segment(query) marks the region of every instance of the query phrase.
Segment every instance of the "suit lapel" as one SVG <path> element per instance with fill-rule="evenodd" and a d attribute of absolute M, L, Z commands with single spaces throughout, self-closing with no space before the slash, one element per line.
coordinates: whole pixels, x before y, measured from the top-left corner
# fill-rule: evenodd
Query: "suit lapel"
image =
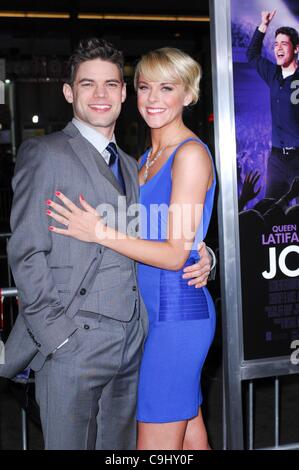
<path fill-rule="evenodd" d="M 117 179 L 105 161 L 103 156 L 102 155 L 98 153 L 96 149 L 94 149 L 95 156 L 98 168 L 100 172 L 119 193 L 123 194 L 122 188 L 121 187 Z M 92 147 L 91 143 L 90 146 Z"/>
<path fill-rule="evenodd" d="M 99 192 L 100 187 L 101 189 L 101 198 L 105 197 L 105 203 L 107 199 L 106 194 L 105 181 L 104 177 L 103 179 L 104 185 L 99 184 L 99 172 L 96 163 L 88 145 L 78 132 L 78 135 L 70 139 L 69 142 L 74 152 L 77 156 L 85 168 L 89 175 L 94 185 L 97 195 Z"/>
<path fill-rule="evenodd" d="M 103 187 L 99 182 L 99 175 L 102 176 L 102 182 L 104 186 L 105 198 L 103 202 L 107 202 L 107 198 L 106 193 L 109 189 L 110 184 L 119 193 L 123 195 L 122 189 L 118 181 L 104 159 L 90 143 L 86 140 L 72 123 L 69 123 L 63 131 L 70 136 L 69 142 L 73 150 L 86 169 L 98 193 L 99 193 L 99 188 L 101 188 L 100 198 L 103 199 Z M 126 191 L 127 205 L 132 201 L 137 202 L 138 198 L 138 189 L 137 172 L 133 173 L 133 168 L 129 163 L 128 158 L 118 146 L 118 150 L 120 157 L 120 165 L 125 184 Z M 97 156 L 93 154 L 97 152 Z"/>
<path fill-rule="evenodd" d="M 105 198 L 105 202 L 107 202 L 106 191 L 110 189 L 107 186 L 107 181 L 111 184 L 115 190 L 119 192 L 121 189 L 119 184 L 114 175 L 104 160 L 102 156 L 99 155 L 95 148 L 84 138 L 76 127 L 70 122 L 63 131 L 70 136 L 69 142 L 73 150 L 87 171 L 96 189 L 98 194 L 101 187 L 101 198 L 103 198 L 102 190 L 104 185 Z M 99 177 L 102 177 L 101 182 L 99 182 Z M 94 153 L 97 153 L 96 157 Z"/>

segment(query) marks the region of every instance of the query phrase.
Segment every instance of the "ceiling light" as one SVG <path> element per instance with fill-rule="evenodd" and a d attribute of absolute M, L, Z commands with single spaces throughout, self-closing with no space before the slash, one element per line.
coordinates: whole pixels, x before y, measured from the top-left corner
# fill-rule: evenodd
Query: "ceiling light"
<path fill-rule="evenodd" d="M 195 22 L 208 22 L 210 21 L 209 17 L 205 16 L 187 16 L 153 15 L 145 15 L 131 14 L 133 15 L 125 14 L 109 14 L 104 13 L 100 14 L 92 13 L 78 13 L 78 19 L 104 20 L 115 20 L 138 21 L 179 21 L 184 22 L 182 21 Z"/>
<path fill-rule="evenodd" d="M 0 11 L 0 18 L 22 18 L 43 19 L 68 19 L 70 18 L 70 14 L 65 12 L 39 12 L 27 11 L 29 12 L 23 11 L 24 12 L 18 11 Z"/>

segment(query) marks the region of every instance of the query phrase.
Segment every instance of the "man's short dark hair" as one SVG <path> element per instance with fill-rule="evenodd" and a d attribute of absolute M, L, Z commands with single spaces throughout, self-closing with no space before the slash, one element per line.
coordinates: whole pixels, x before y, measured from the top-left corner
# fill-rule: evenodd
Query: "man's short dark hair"
<path fill-rule="evenodd" d="M 93 37 L 93 38 L 84 39 L 80 41 L 77 48 L 73 53 L 70 58 L 68 62 L 68 82 L 71 86 L 74 82 L 79 65 L 84 62 L 90 60 L 99 59 L 110 62 L 114 64 L 119 68 L 121 75 L 123 80 L 123 72 L 124 62 L 123 53 L 115 48 L 112 44 L 103 39 Z"/>
<path fill-rule="evenodd" d="M 290 39 L 292 43 L 294 48 L 299 44 L 299 35 L 296 29 L 295 29 L 291 27 L 281 27 L 277 29 L 275 33 L 275 38 L 276 38 L 278 34 L 282 34 L 287 35 Z"/>

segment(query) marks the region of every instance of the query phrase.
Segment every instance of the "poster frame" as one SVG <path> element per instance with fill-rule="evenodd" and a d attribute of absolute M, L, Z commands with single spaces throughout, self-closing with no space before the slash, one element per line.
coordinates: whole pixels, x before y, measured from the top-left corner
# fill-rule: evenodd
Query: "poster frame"
<path fill-rule="evenodd" d="M 214 123 L 215 155 L 219 189 L 218 209 L 220 270 L 222 314 L 223 350 L 223 372 L 224 434 L 225 440 L 224 447 L 231 449 L 244 449 L 242 407 L 242 381 L 246 380 L 299 373 L 299 365 L 293 364 L 290 359 L 292 351 L 290 348 L 290 356 L 274 357 L 250 360 L 244 360 L 241 275 L 238 208 L 236 141 L 234 101 L 232 44 L 231 31 L 231 0 L 209 0 L 211 37 L 211 47 Z"/>

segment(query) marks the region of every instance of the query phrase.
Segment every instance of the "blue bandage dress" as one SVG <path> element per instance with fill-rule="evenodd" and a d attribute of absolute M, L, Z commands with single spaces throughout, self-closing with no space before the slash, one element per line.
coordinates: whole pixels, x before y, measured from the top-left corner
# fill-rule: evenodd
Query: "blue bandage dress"
<path fill-rule="evenodd" d="M 140 290 L 149 315 L 149 331 L 144 347 L 144 352 L 140 372 L 138 392 L 137 421 L 158 423 L 179 421 L 189 419 L 197 415 L 202 401 L 200 381 L 202 368 L 213 338 L 215 329 L 215 311 L 212 299 L 206 287 L 196 289 L 192 286 L 188 286 L 188 280 L 182 279 L 183 269 L 176 271 L 165 270 L 138 263 L 138 277 Z M 171 173 L 173 160 L 177 151 L 185 142 L 198 139 L 190 138 L 181 143 L 170 156 L 158 173 L 140 188 L 140 202 L 144 207 L 141 213 L 141 235 L 143 239 L 166 240 L 168 213 L 172 187 Z M 206 195 L 201 223 L 197 231 L 191 251 L 185 266 L 192 264 L 200 258 L 196 248 L 199 242 L 205 238 L 212 213 L 215 185 L 215 171 L 213 182 Z M 141 157 L 140 168 L 146 162 L 147 152 Z"/>

